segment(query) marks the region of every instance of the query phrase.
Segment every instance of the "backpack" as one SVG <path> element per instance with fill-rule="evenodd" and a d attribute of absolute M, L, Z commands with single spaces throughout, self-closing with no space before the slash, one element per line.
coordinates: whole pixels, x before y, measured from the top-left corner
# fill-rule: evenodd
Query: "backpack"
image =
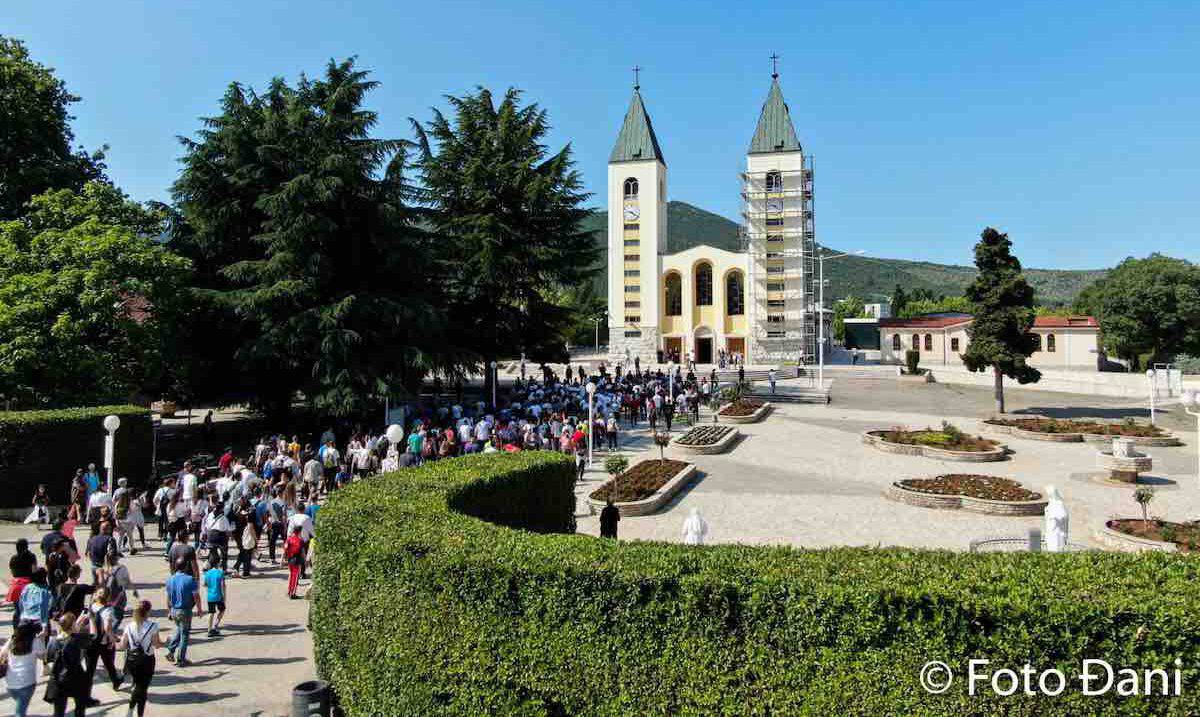
<path fill-rule="evenodd" d="M 128 514 L 130 506 L 130 495 L 128 490 L 121 495 L 116 504 L 115 511 L 116 517 L 120 520 L 124 520 Z"/>
<path fill-rule="evenodd" d="M 154 624 L 147 621 L 147 625 L 141 636 L 135 640 L 131 640 L 128 646 L 124 668 L 124 672 L 129 675 L 138 670 L 146 664 L 148 656 L 145 646 L 145 639 L 150 633 Z M 133 635 L 131 631 L 129 634 L 132 639 Z"/>

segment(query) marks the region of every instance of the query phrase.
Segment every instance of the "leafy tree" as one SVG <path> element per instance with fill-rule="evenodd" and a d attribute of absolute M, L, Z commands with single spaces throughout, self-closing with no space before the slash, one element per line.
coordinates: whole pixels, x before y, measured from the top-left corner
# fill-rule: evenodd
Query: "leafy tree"
<path fill-rule="evenodd" d="M 974 320 L 968 329 L 969 343 L 961 358 L 970 371 L 983 371 L 991 367 L 994 377 L 994 392 L 998 413 L 1004 413 L 1003 377 L 1007 376 L 1023 384 L 1037 382 L 1042 374 L 1025 362 L 1036 349 L 1036 338 L 1031 332 L 1034 319 L 1034 291 L 1024 278 L 1020 262 L 1011 252 L 1011 243 L 1007 236 L 989 227 L 982 232 L 981 239 L 975 246 L 975 263 L 979 273 L 966 290 L 966 296 L 974 308 Z"/>
<path fill-rule="evenodd" d="M 901 285 L 897 284 L 893 292 L 891 299 L 891 312 L 893 316 L 900 317 L 908 302 L 908 296 Z"/>
<path fill-rule="evenodd" d="M 970 300 L 962 296 L 944 296 L 939 299 L 914 299 L 908 300 L 899 316 L 904 319 L 928 314 L 941 313 L 972 313 L 973 309 Z"/>
<path fill-rule="evenodd" d="M 79 100 L 51 70 L 31 59 L 25 45 L 19 40 L 0 36 L 0 220 L 15 218 L 31 198 L 51 189 L 65 188 L 79 190 L 87 181 L 103 179 L 105 148 L 90 154 L 81 149 L 73 149 L 74 136 L 70 127 L 69 106 Z"/>
<path fill-rule="evenodd" d="M 233 83 L 223 97 L 220 115 L 209 119 L 195 140 L 185 139 L 184 169 L 173 190 L 182 216 L 172 241 L 198 264 L 197 296 L 204 298 L 203 313 L 223 335 L 209 336 L 210 362 L 230 369 L 220 377 L 271 414 L 285 413 L 299 391 L 317 411 L 339 415 L 361 411 L 388 396 L 415 387 L 430 370 L 453 370 L 454 358 L 439 333 L 442 320 L 430 259 L 434 245 L 418 227 L 419 213 L 406 204 L 414 192 L 406 177 L 405 142 L 370 138 L 377 114 L 362 107 L 366 96 L 377 84 L 349 60 L 329 63 L 321 79 L 302 78 L 294 88 L 277 77 L 262 96 Z"/>
<path fill-rule="evenodd" d="M 497 105 L 490 90 L 480 88 L 470 95 L 447 98 L 454 112 L 450 119 L 435 109 L 432 120 L 423 125 L 413 120 L 421 155 L 419 164 L 432 232 L 437 238 L 456 342 L 473 350 L 485 365 L 500 356 L 524 351 L 535 362 L 561 354 L 562 338 L 577 317 L 566 303 L 555 299 L 557 289 L 581 285 L 589 279 L 597 262 L 596 246 L 583 221 L 589 213 L 582 205 L 586 197 L 568 145 L 551 154 L 543 141 L 549 129 L 546 113 L 535 104 L 521 105 L 521 92 L 510 88 Z"/>
<path fill-rule="evenodd" d="M 845 318 L 859 318 L 864 315 L 865 307 L 863 300 L 853 295 L 850 295 L 834 304 L 833 329 L 834 339 L 840 342 L 845 340 Z"/>
<path fill-rule="evenodd" d="M 54 190 L 33 198 L 23 219 L 0 222 L 0 391 L 21 406 L 50 407 L 120 402 L 157 386 L 167 368 L 161 358 L 165 326 L 177 322 L 177 301 L 189 264 L 157 242 L 163 215 L 128 200 L 118 189 L 101 182 L 91 182 L 80 191 Z"/>
<path fill-rule="evenodd" d="M 1110 353 L 1131 361 L 1134 368 L 1141 368 L 1143 356 L 1150 361 L 1167 360 L 1177 353 L 1200 353 L 1200 267 L 1185 260 L 1154 254 L 1145 259 L 1126 259 L 1103 278 L 1085 288 L 1078 298 L 1075 307 L 1079 312 L 1096 316 L 1100 323 L 1103 346 Z"/>

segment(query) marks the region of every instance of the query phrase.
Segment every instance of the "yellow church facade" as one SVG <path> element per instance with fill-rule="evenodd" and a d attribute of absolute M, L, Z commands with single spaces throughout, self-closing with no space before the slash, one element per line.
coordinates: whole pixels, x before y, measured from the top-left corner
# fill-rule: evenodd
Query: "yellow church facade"
<path fill-rule="evenodd" d="M 752 363 L 804 362 L 812 356 L 816 346 L 811 197 L 811 165 L 801 149 L 775 74 L 752 140 L 742 178 L 742 252 L 702 245 L 667 254 L 667 164 L 637 86 L 608 164 L 608 312 L 610 360 L 629 365 L 636 356 L 644 365 L 674 360 L 716 364 L 722 354 Z"/>

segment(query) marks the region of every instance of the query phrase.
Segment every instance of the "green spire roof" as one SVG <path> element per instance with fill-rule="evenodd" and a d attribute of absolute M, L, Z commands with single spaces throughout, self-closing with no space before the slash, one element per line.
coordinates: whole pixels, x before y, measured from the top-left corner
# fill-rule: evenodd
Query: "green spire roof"
<path fill-rule="evenodd" d="M 762 109 L 748 153 L 763 153 L 801 151 L 801 147 L 791 120 L 788 107 L 785 102 L 776 76 L 773 76 L 771 88 Z"/>
<path fill-rule="evenodd" d="M 658 160 L 665 165 L 665 161 L 656 137 L 649 117 L 645 109 L 639 90 L 635 86 L 635 90 L 621 129 L 609 159 L 610 163 L 617 162 L 645 160 Z"/>

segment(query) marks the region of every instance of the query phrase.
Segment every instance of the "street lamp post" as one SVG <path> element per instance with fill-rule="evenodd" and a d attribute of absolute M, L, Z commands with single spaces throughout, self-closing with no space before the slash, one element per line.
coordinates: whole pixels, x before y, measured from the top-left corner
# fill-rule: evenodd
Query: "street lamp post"
<path fill-rule="evenodd" d="M 498 373 L 497 369 L 498 365 L 496 361 L 492 361 L 490 364 L 492 375 L 492 400 L 493 398 L 492 407 L 495 411 L 497 407 L 497 395 Z"/>
<path fill-rule="evenodd" d="M 1187 414 L 1197 418 L 1197 438 L 1196 443 L 1197 447 L 1198 467 L 1198 480 L 1200 480 L 1200 392 L 1189 389 L 1183 392 L 1181 402 Z"/>
<path fill-rule="evenodd" d="M 1156 387 L 1155 382 L 1156 375 L 1154 369 L 1150 369 L 1145 372 L 1149 383 L 1150 407 L 1150 421 L 1152 426 L 1156 424 L 1155 411 Z"/>
<path fill-rule="evenodd" d="M 588 431 L 588 466 L 590 467 L 593 463 L 593 452 L 595 427 L 594 414 L 594 394 L 596 390 L 596 385 L 593 381 L 589 381 L 586 385 L 586 390 L 588 397 L 589 424 Z"/>
<path fill-rule="evenodd" d="M 672 360 L 668 364 L 669 393 L 668 399 L 673 400 L 673 381 L 675 364 Z"/>
<path fill-rule="evenodd" d="M 104 450 L 104 461 L 107 477 L 107 491 L 111 495 L 113 488 L 115 465 L 115 433 L 118 429 L 120 425 L 120 420 L 118 416 L 114 415 L 108 415 L 103 421 L 103 426 L 106 431 Z"/>
<path fill-rule="evenodd" d="M 830 255 L 818 254 L 819 276 L 819 289 L 818 330 L 819 337 L 818 342 L 818 387 L 823 388 L 824 348 L 824 316 L 825 312 L 824 291 L 825 282 L 823 272 L 824 260 L 833 259 L 854 255 L 862 255 L 864 250 L 856 250 L 858 251 Z"/>

